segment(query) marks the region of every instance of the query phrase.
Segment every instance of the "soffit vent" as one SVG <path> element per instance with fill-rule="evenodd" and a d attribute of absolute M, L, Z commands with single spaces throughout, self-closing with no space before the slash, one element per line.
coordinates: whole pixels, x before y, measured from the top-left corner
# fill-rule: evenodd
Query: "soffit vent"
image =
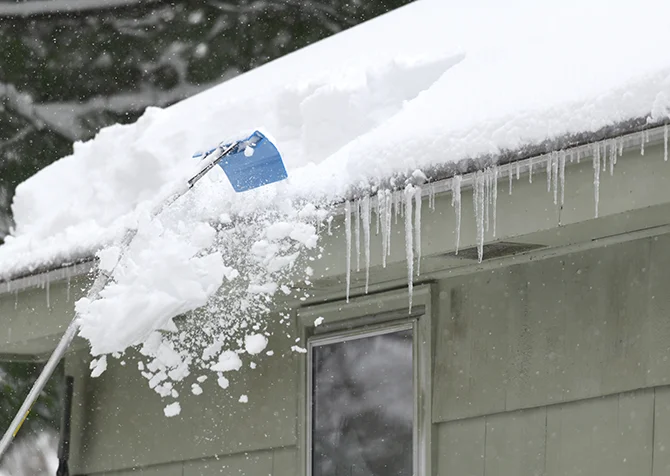
<path fill-rule="evenodd" d="M 485 244 L 483 248 L 483 260 L 488 260 L 502 257 L 516 255 L 546 247 L 544 245 L 524 243 L 502 242 L 497 242 L 495 243 Z M 447 256 L 473 260 L 478 260 L 478 251 L 476 246 L 460 250 L 457 255 L 454 252 L 447 254 Z"/>

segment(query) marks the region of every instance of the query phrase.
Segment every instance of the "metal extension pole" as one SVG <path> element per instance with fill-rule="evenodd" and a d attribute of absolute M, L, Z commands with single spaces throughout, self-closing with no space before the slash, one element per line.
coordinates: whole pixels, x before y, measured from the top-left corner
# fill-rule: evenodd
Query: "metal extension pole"
<path fill-rule="evenodd" d="M 29 414 L 34 404 L 76 335 L 79 327 L 77 316 L 71 321 L 57 346 L 48 360 L 9 427 L 0 441 L 0 461 Z M 225 148 L 219 147 L 206 156 L 201 163 L 201 166 L 196 174 L 161 203 L 154 208 L 151 213 L 151 218 L 154 218 L 192 188 L 196 183 L 224 157 L 229 153 L 241 142 L 237 141 Z M 136 228 L 127 231 L 120 245 L 121 251 L 118 259 L 111 271 L 100 271 L 86 297 L 92 301 L 99 299 L 99 294 L 109 281 L 116 267 L 137 233 Z"/>

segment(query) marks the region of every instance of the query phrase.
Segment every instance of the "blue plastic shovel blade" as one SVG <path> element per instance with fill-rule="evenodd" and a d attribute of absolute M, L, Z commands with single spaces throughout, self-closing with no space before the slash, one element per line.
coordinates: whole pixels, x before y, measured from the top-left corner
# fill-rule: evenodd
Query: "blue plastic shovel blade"
<path fill-rule="evenodd" d="M 283 180 L 288 176 L 279 152 L 272 142 L 260 132 L 256 131 L 245 140 L 240 142 L 238 146 L 219 162 L 235 191 L 241 192 L 257 188 L 267 184 Z"/>

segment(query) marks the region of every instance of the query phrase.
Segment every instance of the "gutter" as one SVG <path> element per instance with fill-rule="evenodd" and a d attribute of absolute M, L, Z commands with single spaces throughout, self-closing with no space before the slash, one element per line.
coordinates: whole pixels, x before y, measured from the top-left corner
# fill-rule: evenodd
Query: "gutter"
<path fill-rule="evenodd" d="M 62 266 L 30 274 L 20 277 L 4 281 L 0 281 L 0 295 L 22 291 L 29 288 L 34 288 L 43 287 L 53 282 L 65 280 L 69 280 L 74 277 L 78 277 L 87 274 L 96 267 L 96 259 L 90 258 L 76 263 Z"/>

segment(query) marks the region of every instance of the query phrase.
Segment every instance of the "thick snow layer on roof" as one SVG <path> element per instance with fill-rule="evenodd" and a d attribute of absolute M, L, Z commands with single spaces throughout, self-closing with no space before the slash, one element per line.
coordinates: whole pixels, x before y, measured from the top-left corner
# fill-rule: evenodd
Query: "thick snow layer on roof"
<path fill-rule="evenodd" d="M 634 117 L 666 117 L 670 102 L 670 55 L 663 53 L 670 2 L 659 0 L 628 2 L 565 0 L 551 2 L 480 0 L 421 0 L 259 68 L 166 109 L 150 109 L 136 124 L 106 128 L 88 143 L 76 144 L 73 154 L 49 166 L 19 186 L 12 205 L 17 229 L 0 251 L 0 276 L 5 277 L 88 255 L 136 221 L 136 211 L 158 197 L 161 188 L 193 167 L 192 153 L 260 127 L 271 133 L 282 151 L 289 174 L 288 181 L 236 196 L 225 179 L 214 182 L 219 206 L 232 213 L 255 208 L 279 197 L 301 197 L 311 200 L 337 200 L 351 188 L 399 173 L 534 144 L 571 133 L 593 131 Z"/>

